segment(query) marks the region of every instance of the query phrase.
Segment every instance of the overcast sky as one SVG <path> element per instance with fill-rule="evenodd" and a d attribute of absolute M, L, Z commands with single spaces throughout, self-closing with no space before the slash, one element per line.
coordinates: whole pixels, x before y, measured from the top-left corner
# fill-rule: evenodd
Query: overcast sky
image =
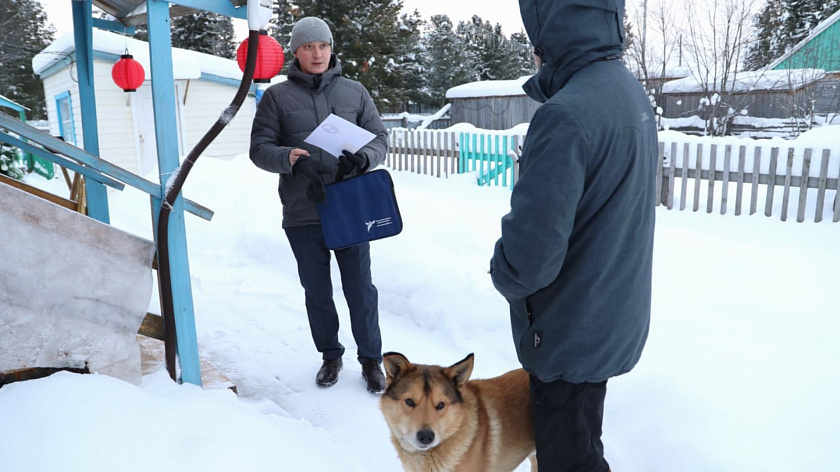
<path fill-rule="evenodd" d="M 403 0 L 405 13 L 415 9 L 419 11 L 422 18 L 428 20 L 432 15 L 447 14 L 456 24 L 460 21 L 467 21 L 474 15 L 478 15 L 483 20 L 495 25 L 497 23 L 501 24 L 504 33 L 507 37 L 514 33 L 524 31 L 524 29 L 519 10 L 518 0 Z"/>

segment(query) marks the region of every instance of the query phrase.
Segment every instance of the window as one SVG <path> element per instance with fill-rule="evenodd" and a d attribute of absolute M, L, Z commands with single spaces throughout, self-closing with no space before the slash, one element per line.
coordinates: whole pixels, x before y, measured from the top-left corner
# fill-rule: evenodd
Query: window
<path fill-rule="evenodd" d="M 74 122 L 70 92 L 64 92 L 56 96 L 57 120 L 58 120 L 60 136 L 67 142 L 76 145 L 76 140 Z"/>

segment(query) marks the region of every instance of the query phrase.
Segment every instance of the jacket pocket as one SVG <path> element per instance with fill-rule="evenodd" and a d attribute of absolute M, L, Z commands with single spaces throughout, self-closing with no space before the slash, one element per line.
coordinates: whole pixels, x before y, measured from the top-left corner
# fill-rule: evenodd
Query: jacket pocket
<path fill-rule="evenodd" d="M 515 305 L 511 303 L 511 317 L 514 339 L 517 344 L 517 351 L 520 362 L 529 373 L 536 374 L 540 369 L 540 365 L 542 342 L 542 333 L 535 325 L 534 315 L 527 298 L 518 301 Z"/>
<path fill-rule="evenodd" d="M 354 124 L 359 125 L 358 120 L 360 113 L 358 109 L 346 107 L 334 107 L 334 113 L 338 116 Z"/>
<path fill-rule="evenodd" d="M 281 128 L 283 136 L 307 136 L 319 125 L 312 110 L 295 110 L 284 113 L 281 120 Z M 301 147 L 296 144 L 288 144 L 293 147 Z"/>

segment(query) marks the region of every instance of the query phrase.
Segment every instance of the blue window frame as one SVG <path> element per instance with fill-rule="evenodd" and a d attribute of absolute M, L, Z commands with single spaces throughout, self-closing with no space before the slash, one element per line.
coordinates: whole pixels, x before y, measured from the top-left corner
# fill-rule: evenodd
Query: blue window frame
<path fill-rule="evenodd" d="M 66 91 L 59 94 L 55 97 L 60 136 L 67 142 L 76 145 L 76 138 L 71 96 L 69 91 Z"/>

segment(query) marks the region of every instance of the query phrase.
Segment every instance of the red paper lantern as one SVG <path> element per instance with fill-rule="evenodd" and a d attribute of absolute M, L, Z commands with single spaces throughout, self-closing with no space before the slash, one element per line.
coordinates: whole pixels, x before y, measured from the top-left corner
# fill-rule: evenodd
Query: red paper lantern
<path fill-rule="evenodd" d="M 284 54 L 282 46 L 264 30 L 260 31 L 258 46 L 257 59 L 254 73 L 253 82 L 258 83 L 267 83 L 280 72 L 284 63 Z M 248 39 L 245 39 L 240 45 L 237 50 L 237 60 L 240 70 L 244 71 L 247 58 Z"/>
<path fill-rule="evenodd" d="M 126 54 L 122 55 L 120 60 L 116 62 L 112 69 L 112 78 L 116 84 L 126 92 L 133 92 L 143 84 L 145 77 L 145 73 L 142 65 L 137 61 L 126 51 Z"/>

